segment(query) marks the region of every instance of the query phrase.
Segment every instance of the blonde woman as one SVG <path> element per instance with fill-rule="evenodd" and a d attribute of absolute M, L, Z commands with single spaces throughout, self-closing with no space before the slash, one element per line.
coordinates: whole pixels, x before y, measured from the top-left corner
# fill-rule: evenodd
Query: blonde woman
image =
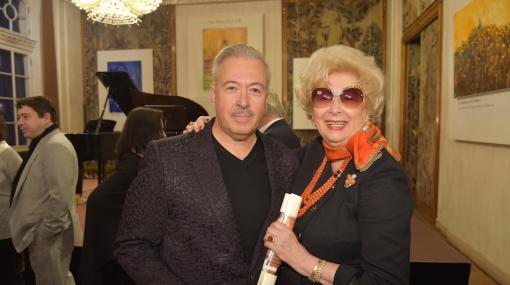
<path fill-rule="evenodd" d="M 301 79 L 302 83 L 298 91 L 300 103 L 320 134 L 318 139 L 301 149 L 299 156 L 301 162 L 292 191 L 302 196 L 303 201 L 293 233 L 282 223 L 275 222 L 268 228 L 265 238 L 266 247 L 272 249 L 286 263 L 281 267 L 277 282 L 284 285 L 303 284 L 409 284 L 410 218 L 414 207 L 405 173 L 398 162 L 399 156 L 388 144 L 377 127 L 373 123 L 379 119 L 383 106 L 383 74 L 371 57 L 358 50 L 345 46 L 338 45 L 320 49 L 313 53 Z"/>

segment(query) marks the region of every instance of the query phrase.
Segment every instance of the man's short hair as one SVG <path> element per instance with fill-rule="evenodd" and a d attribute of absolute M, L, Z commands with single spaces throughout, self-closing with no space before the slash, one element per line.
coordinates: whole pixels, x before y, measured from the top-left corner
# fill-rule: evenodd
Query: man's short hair
<path fill-rule="evenodd" d="M 25 106 L 31 107 L 38 115 L 41 119 L 45 113 L 49 113 L 53 123 L 57 122 L 57 117 L 56 110 L 53 105 L 51 101 L 47 98 L 42 96 L 34 96 L 32 97 L 28 97 L 17 100 L 16 104 L 16 108 L 19 109 Z"/>
<path fill-rule="evenodd" d="M 275 115 L 282 118 L 285 118 L 287 113 L 286 112 L 276 93 L 272 92 L 269 92 L 269 95 L 267 100 L 266 103 L 265 115 Z"/>
<path fill-rule="evenodd" d="M 247 45 L 234 44 L 224 47 L 215 57 L 213 63 L 212 74 L 213 82 L 216 83 L 218 74 L 217 75 L 218 69 L 222 62 L 228 58 L 233 57 L 242 57 L 256 59 L 263 63 L 266 77 L 266 87 L 269 87 L 270 80 L 271 74 L 268 65 L 265 60 L 263 55 L 259 51 L 252 47 Z"/>

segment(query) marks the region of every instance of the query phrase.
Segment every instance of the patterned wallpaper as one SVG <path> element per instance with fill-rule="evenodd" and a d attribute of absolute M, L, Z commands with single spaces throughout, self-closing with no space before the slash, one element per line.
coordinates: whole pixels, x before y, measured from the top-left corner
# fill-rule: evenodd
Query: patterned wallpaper
<path fill-rule="evenodd" d="M 153 54 L 154 94 L 170 95 L 176 86 L 172 86 L 173 71 L 172 52 L 172 42 L 174 27 L 174 6 L 168 5 L 163 5 L 154 12 L 143 17 L 142 22 L 138 25 L 126 26 L 114 26 L 97 23 L 90 21 L 82 14 L 83 38 L 83 47 L 85 72 L 85 92 L 86 108 L 85 112 L 86 120 L 96 119 L 99 115 L 98 111 L 97 84 L 95 73 L 97 70 L 97 50 L 104 50 L 129 49 L 141 49 L 148 48 L 153 49 Z"/>
<path fill-rule="evenodd" d="M 434 207 L 434 188 L 436 184 L 433 180 L 437 178 L 434 172 L 435 166 L 437 146 L 436 119 L 436 107 L 439 102 L 437 102 L 438 83 L 438 58 L 440 58 L 439 50 L 438 27 L 438 22 L 434 20 L 421 34 L 421 63 L 420 74 L 422 83 L 420 87 L 419 133 L 418 150 L 419 153 L 417 167 L 417 186 L 416 199 L 420 200 L 430 207 Z"/>
<path fill-rule="evenodd" d="M 411 187 L 415 191 L 417 200 L 430 207 L 434 207 L 434 188 L 436 176 L 434 172 L 436 159 L 437 143 L 436 123 L 435 119 L 437 102 L 438 78 L 438 62 L 439 52 L 438 23 L 435 21 L 421 32 L 419 40 L 409 44 L 408 68 L 408 88 L 405 119 L 406 125 L 404 139 L 405 151 L 403 155 L 404 163 L 410 182 Z"/>
<path fill-rule="evenodd" d="M 406 126 L 404 136 L 405 153 L 402 154 L 412 190 L 416 191 L 416 181 L 417 171 L 416 162 L 418 159 L 418 150 L 419 110 L 421 78 L 420 73 L 420 54 L 421 50 L 419 41 L 408 44 L 407 71 L 408 69 L 407 78 L 408 85 L 407 88 L 407 98 L 405 118 Z"/>
<path fill-rule="evenodd" d="M 293 57 L 308 57 L 319 48 L 337 44 L 343 44 L 360 49 L 376 57 L 377 62 L 382 66 L 384 55 L 384 24 L 385 0 L 346 0 L 342 1 L 334 0 L 313 0 L 309 1 L 301 0 L 289 0 L 283 2 L 284 16 L 287 20 L 284 24 L 284 42 L 287 52 L 287 66 L 283 65 L 287 70 L 286 94 L 283 94 L 283 103 L 287 110 L 289 123 L 292 116 L 292 91 Z M 314 139 L 317 135 L 316 131 L 298 131 L 298 135 L 302 138 L 302 142 L 307 143 Z"/>
<path fill-rule="evenodd" d="M 287 92 L 282 97 L 290 119 L 292 115 L 292 58 L 297 57 L 307 57 L 318 48 L 336 44 L 343 44 L 355 47 L 375 56 L 379 64 L 383 66 L 384 50 L 384 28 L 385 0 L 346 0 L 342 1 L 332 0 L 284 0 L 282 5 L 284 10 L 286 22 L 283 27 L 284 33 L 283 41 L 287 48 L 287 72 Z M 97 69 L 97 50 L 153 48 L 154 52 L 154 94 L 170 94 L 175 86 L 171 86 L 173 75 L 171 51 L 174 14 L 173 5 L 163 5 L 159 9 L 143 18 L 141 25 L 128 28 L 120 26 L 115 27 L 91 22 L 82 17 L 84 36 L 84 49 L 86 100 L 86 120 L 98 118 L 97 83 L 94 73 Z M 316 132 L 304 131 L 302 137 L 306 143 L 316 136 Z"/>
<path fill-rule="evenodd" d="M 404 0 L 403 3 L 403 28 L 405 29 L 411 25 L 430 5 L 436 1 L 434 0 Z"/>

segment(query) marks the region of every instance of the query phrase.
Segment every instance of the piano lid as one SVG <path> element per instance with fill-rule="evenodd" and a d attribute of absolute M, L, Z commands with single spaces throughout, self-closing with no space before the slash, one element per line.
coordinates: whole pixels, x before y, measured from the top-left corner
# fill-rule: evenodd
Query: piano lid
<path fill-rule="evenodd" d="M 136 87 L 129 76 L 129 74 L 125 72 L 96 72 L 96 75 L 102 84 L 108 91 L 109 95 L 111 95 L 115 100 L 126 115 L 133 109 L 136 107 L 133 102 L 132 96 L 129 96 L 131 90 L 135 90 L 138 91 Z"/>
<path fill-rule="evenodd" d="M 209 114 L 201 105 L 190 99 L 184 97 L 173 95 L 160 95 L 141 92 L 136 87 L 129 76 L 127 72 L 96 72 L 96 75 L 101 82 L 108 90 L 110 96 L 112 96 L 126 115 L 133 109 L 137 107 L 146 106 L 154 107 L 161 106 L 183 106 L 186 112 L 185 113 L 186 117 L 182 120 L 187 122 L 194 121 L 200 116 L 206 116 Z"/>

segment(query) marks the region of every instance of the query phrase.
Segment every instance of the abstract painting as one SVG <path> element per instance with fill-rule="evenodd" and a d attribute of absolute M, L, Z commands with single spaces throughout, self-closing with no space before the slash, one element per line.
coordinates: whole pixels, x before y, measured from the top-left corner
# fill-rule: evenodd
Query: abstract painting
<path fill-rule="evenodd" d="M 101 50 L 97 51 L 97 71 L 124 71 L 128 73 L 133 83 L 139 91 L 150 93 L 154 93 L 154 82 L 153 49 L 125 49 L 123 50 Z M 126 117 L 114 100 L 107 97 L 107 90 L 97 78 L 97 101 L 99 105 L 99 113 L 101 113 L 104 105 L 104 114 L 103 118 L 116 121 L 115 131 L 122 131 Z"/>
<path fill-rule="evenodd" d="M 233 27 L 231 28 L 206 28 L 202 30 L 203 48 L 203 90 L 209 90 L 212 80 L 212 67 L 215 55 L 222 49 L 227 46 L 233 44 L 247 44 L 247 27 Z"/>
<path fill-rule="evenodd" d="M 107 63 L 107 70 L 114 72 L 127 72 L 129 76 L 138 90 L 142 90 L 142 61 L 111 61 Z M 109 106 L 110 112 L 122 112 L 121 108 L 117 103 L 113 97 L 109 97 Z"/>
<path fill-rule="evenodd" d="M 510 0 L 487 1 L 483 0 L 473 0 L 454 14 L 454 97 L 462 97 L 475 94 L 479 95 L 492 93 L 495 91 L 510 88 Z"/>

